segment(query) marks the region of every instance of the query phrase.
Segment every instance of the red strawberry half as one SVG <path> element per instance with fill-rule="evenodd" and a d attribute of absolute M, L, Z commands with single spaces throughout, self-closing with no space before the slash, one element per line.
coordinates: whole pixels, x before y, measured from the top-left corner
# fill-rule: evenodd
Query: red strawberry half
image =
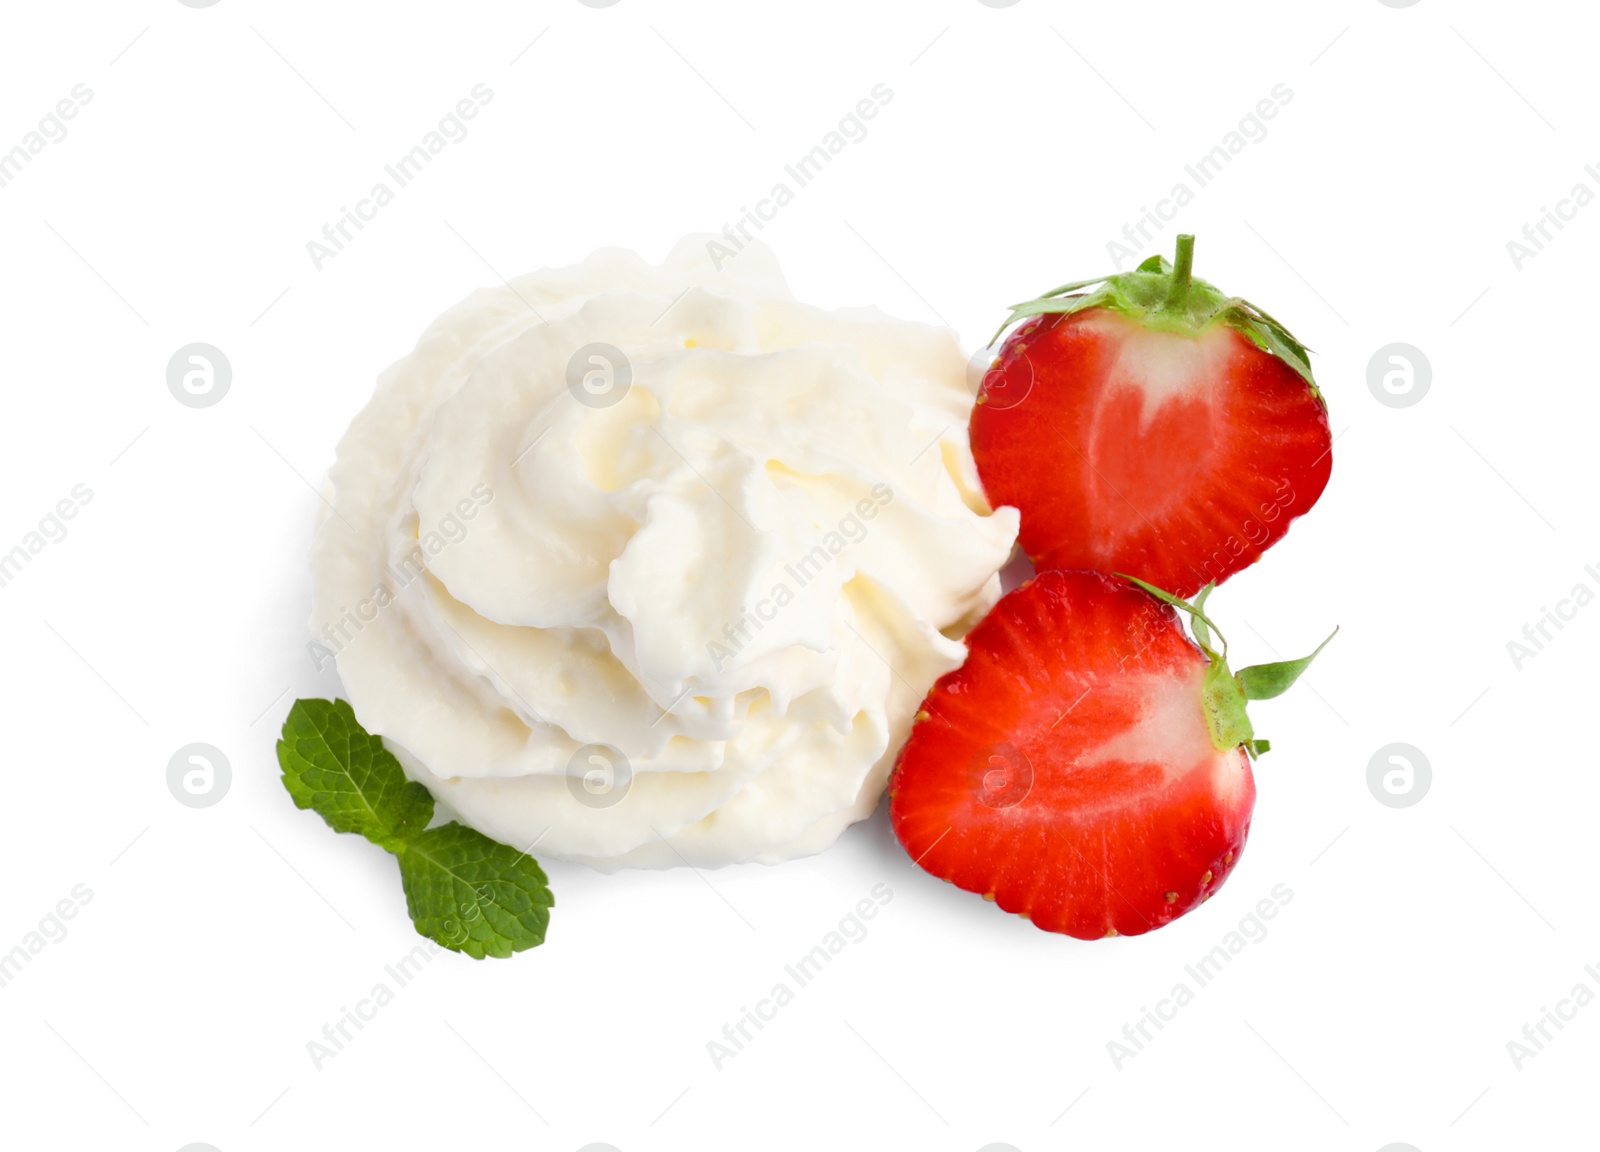
<path fill-rule="evenodd" d="M 1141 582 L 1087 571 L 1046 571 L 1002 599 L 968 636 L 970 654 L 963 666 L 940 679 L 927 697 L 890 781 L 891 819 L 897 837 L 921 868 L 1032 920 L 1040 928 L 1085 939 L 1145 933 L 1195 908 L 1223 883 L 1244 848 L 1256 796 L 1250 760 L 1268 747 L 1252 734 L 1245 701 L 1281 694 L 1314 658 L 1248 668 L 1234 675 L 1212 643 L 1214 628 L 1202 613 L 1204 594 L 1192 606 Z M 1195 643 L 1184 634 L 1175 607 L 1194 615 Z"/>
<path fill-rule="evenodd" d="M 1184 597 L 1251 564 L 1319 499 L 1332 468 L 1329 420 L 1302 345 L 1266 313 L 1191 276 L 1193 236 L 1179 236 L 1175 264 L 1153 258 L 1131 273 L 1066 286 L 1014 308 L 1007 324 L 1031 317 L 1008 338 L 983 382 L 969 425 L 973 454 L 991 504 L 1016 506 L 1021 514 L 1020 542 L 1038 567 L 1128 572 Z"/>

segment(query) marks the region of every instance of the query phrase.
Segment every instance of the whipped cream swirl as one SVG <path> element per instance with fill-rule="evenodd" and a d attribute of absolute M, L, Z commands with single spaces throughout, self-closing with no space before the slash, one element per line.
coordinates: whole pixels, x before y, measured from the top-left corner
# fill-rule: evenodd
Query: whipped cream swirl
<path fill-rule="evenodd" d="M 862 309 L 824 311 L 795 302 L 769 252 L 754 245 L 718 272 L 701 237 L 688 237 L 657 267 L 621 249 L 475 293 L 434 322 L 411 354 L 387 370 L 340 444 L 314 546 L 314 640 L 332 651 L 355 713 L 458 818 L 498 841 L 603 868 L 775 862 L 821 850 L 874 809 L 917 706 L 932 682 L 965 658 L 960 635 L 993 604 L 1019 526 L 1014 509 L 988 509 L 968 450 L 966 360 L 953 333 Z"/>

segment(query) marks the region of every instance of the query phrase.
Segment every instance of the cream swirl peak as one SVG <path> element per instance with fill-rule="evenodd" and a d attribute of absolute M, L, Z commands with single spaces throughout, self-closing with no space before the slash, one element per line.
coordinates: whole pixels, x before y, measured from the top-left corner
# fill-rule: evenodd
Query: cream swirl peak
<path fill-rule="evenodd" d="M 699 236 L 684 239 L 659 267 L 615 248 L 472 295 L 434 322 L 411 354 L 387 370 L 339 446 L 314 547 L 314 635 L 333 643 L 346 693 L 365 728 L 383 737 L 410 773 L 475 829 L 507 844 L 604 868 L 783 860 L 821 850 L 874 809 L 919 702 L 937 677 L 962 662 L 964 630 L 994 603 L 1019 524 L 1014 509 L 988 510 L 968 450 L 966 362 L 953 333 L 858 308 L 827 312 L 794 301 L 769 251 L 754 245 L 719 273 Z"/>

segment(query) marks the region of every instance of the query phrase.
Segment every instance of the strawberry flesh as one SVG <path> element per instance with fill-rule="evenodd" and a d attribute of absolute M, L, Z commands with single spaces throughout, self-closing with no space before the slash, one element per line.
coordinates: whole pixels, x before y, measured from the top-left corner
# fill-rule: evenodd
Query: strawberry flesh
<path fill-rule="evenodd" d="M 1250 763 L 1242 748 L 1214 748 L 1201 701 L 1207 658 L 1184 634 L 1173 609 L 1125 582 L 1094 572 L 1047 571 L 1009 595 L 968 635 L 969 659 L 935 684 L 901 753 L 890 787 L 892 825 L 909 854 L 925 870 L 1031 919 L 1040 928 L 1085 939 L 1139 934 L 1164 925 L 1201 903 L 1226 879 L 1244 846 L 1256 797 Z"/>
<path fill-rule="evenodd" d="M 1219 323 L 1195 332 L 1164 330 L 1109 308 L 1037 316 L 1013 331 L 985 379 L 969 425 L 973 453 L 990 503 L 1015 506 L 1021 513 L 1020 542 L 1038 567 L 1128 572 L 1185 598 L 1251 564 L 1318 500 L 1331 471 L 1331 434 L 1326 411 L 1316 393 L 1290 363 L 1257 347 L 1236 328 Z"/>

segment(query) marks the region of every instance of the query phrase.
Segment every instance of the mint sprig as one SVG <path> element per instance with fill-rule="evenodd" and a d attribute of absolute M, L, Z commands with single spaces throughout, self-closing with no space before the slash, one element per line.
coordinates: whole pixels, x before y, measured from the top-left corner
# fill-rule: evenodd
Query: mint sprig
<path fill-rule="evenodd" d="M 532 858 L 455 821 L 429 829 L 435 801 L 425 787 L 407 779 L 399 762 L 377 737 L 363 729 L 346 700 L 297 699 L 284 723 L 277 749 L 284 785 L 298 808 L 315 810 L 334 831 L 359 834 L 397 856 L 409 913 L 418 932 L 447 948 L 480 959 L 486 956 L 505 957 L 543 943 L 554 899 L 543 871 Z"/>

